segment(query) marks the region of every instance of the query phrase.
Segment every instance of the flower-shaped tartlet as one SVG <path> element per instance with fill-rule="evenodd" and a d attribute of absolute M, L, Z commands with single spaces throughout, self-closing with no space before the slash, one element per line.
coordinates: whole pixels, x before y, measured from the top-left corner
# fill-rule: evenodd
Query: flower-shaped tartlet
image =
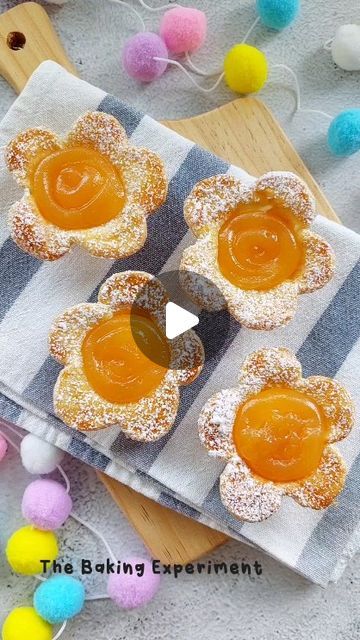
<path fill-rule="evenodd" d="M 35 128 L 20 133 L 8 144 L 5 154 L 7 166 L 17 181 L 25 190 L 24 197 L 10 208 L 9 217 L 12 238 L 25 251 L 42 260 L 55 260 L 66 254 L 73 245 L 80 245 L 95 256 L 118 259 L 135 253 L 144 245 L 147 235 L 147 215 L 155 211 L 166 200 L 167 184 L 163 163 L 157 155 L 146 149 L 130 146 L 124 128 L 113 116 L 100 112 L 88 112 L 78 119 L 68 136 L 63 142 L 51 131 Z"/>
<path fill-rule="evenodd" d="M 326 241 L 308 230 L 316 215 L 315 201 L 305 184 L 294 174 L 286 172 L 269 172 L 249 185 L 229 175 L 221 175 L 208 178 L 197 184 L 185 202 L 184 214 L 187 224 L 198 239 L 195 244 L 185 250 L 181 261 L 182 285 L 195 302 L 210 311 L 218 311 L 225 302 L 230 313 L 243 325 L 253 329 L 268 330 L 287 324 L 295 314 L 298 294 L 311 292 L 324 286 L 332 277 L 334 266 L 333 252 Z M 223 295 L 222 301 L 210 287 L 204 289 L 196 277 L 196 273 L 211 280 Z"/>
<path fill-rule="evenodd" d="M 347 470 L 342 457 L 331 444 L 346 437 L 354 424 L 354 405 L 347 391 L 336 381 L 320 376 L 302 378 L 301 365 L 293 353 L 284 348 L 272 348 L 256 351 L 245 359 L 237 386 L 217 393 L 203 407 L 198 421 L 200 439 L 211 455 L 225 458 L 227 464 L 220 478 L 220 493 L 222 502 L 232 515 L 241 520 L 255 522 L 266 519 L 278 510 L 283 496 L 289 496 L 302 506 L 314 509 L 324 509 L 330 505 L 343 488 Z"/>
<path fill-rule="evenodd" d="M 116 425 L 131 439 L 149 442 L 161 438 L 172 426 L 177 414 L 179 402 L 179 386 L 190 384 L 200 374 L 204 359 L 203 345 L 197 335 L 190 330 L 170 341 L 165 336 L 165 308 L 169 297 L 161 282 L 149 274 L 139 271 L 128 271 L 112 275 L 101 287 L 97 303 L 84 303 L 68 309 L 54 321 L 49 337 L 50 353 L 64 368 L 60 373 L 54 389 L 54 406 L 56 414 L 69 426 L 80 430 L 89 431 Z"/>

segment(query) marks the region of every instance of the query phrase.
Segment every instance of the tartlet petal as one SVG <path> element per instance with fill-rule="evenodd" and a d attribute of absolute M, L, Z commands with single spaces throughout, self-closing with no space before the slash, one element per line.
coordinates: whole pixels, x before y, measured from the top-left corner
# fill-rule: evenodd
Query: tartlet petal
<path fill-rule="evenodd" d="M 222 286 L 220 287 L 227 302 L 228 309 L 232 316 L 241 324 L 249 329 L 260 330 L 271 330 L 288 324 L 294 316 L 297 308 L 298 300 L 298 291 L 296 283 L 290 282 L 286 282 L 268 291 L 245 291 L 237 289 L 232 285 L 228 284 L 224 279 Z"/>
<path fill-rule="evenodd" d="M 328 443 L 336 442 L 345 438 L 349 433 L 354 425 L 355 419 L 355 408 L 354 403 L 349 393 L 340 383 L 335 380 L 320 376 L 312 376 L 298 381 L 297 388 L 302 391 L 315 400 L 315 401 L 321 408 L 328 421 L 330 428 Z"/>
<path fill-rule="evenodd" d="M 133 202 L 138 204 L 148 215 L 157 209 L 165 202 L 167 194 L 167 179 L 164 165 L 159 156 L 147 149 L 134 147 L 127 147 L 115 163 L 120 169 L 125 181 L 127 197 Z"/>
<path fill-rule="evenodd" d="M 290 172 L 274 172 L 267 172 L 257 180 L 254 189 L 257 192 L 267 192 L 269 199 L 277 199 L 284 203 L 291 211 L 305 226 L 309 226 L 316 216 L 316 208 L 315 199 L 305 183 L 297 176 Z"/>
<path fill-rule="evenodd" d="M 87 112 L 76 121 L 66 140 L 66 146 L 70 146 L 74 147 L 81 146 L 89 147 L 98 151 L 113 162 L 117 161 L 122 149 L 129 144 L 125 130 L 115 117 L 107 113 L 94 111 L 95 112 Z"/>
<path fill-rule="evenodd" d="M 282 347 L 274 348 L 261 349 L 250 354 L 245 360 L 241 369 L 240 376 L 240 382 L 243 383 L 247 380 L 260 380 L 263 385 L 279 385 L 292 386 L 297 385 L 301 377 L 302 368 L 294 353 L 287 349 Z"/>
<path fill-rule="evenodd" d="M 105 283 L 101 286 L 98 297 L 99 302 L 110 306 L 115 311 L 122 306 L 129 306 L 135 303 L 139 306 L 153 315 L 159 320 L 163 320 L 165 313 L 165 307 L 169 299 L 165 288 L 159 279 L 145 272 L 139 271 L 126 271 L 112 275 L 108 278 Z"/>
<path fill-rule="evenodd" d="M 111 403 L 100 396 L 93 390 L 87 380 L 82 367 L 70 364 L 61 371 L 54 388 L 54 407 L 56 415 L 72 428 L 84 431 L 94 431 L 116 425 L 133 440 L 145 442 L 150 442 L 158 439 L 168 432 L 175 420 L 179 403 L 179 392 L 177 384 L 173 380 L 170 371 L 165 377 L 163 381 L 152 394 L 128 405 Z"/>
<path fill-rule="evenodd" d="M 66 424 L 72 428 L 82 431 L 95 431 L 116 424 L 116 418 L 114 408 L 115 406 L 99 396 L 91 387 L 85 375 L 82 365 L 68 364 L 60 373 L 54 387 L 54 409 L 57 416 Z"/>
<path fill-rule="evenodd" d="M 143 211 L 137 205 L 132 206 L 128 206 L 115 218 L 106 224 L 101 226 L 87 229 L 86 232 L 78 232 L 76 236 L 78 244 L 87 250 L 90 254 L 104 258 L 121 259 L 133 254 L 141 249 L 145 243 L 147 236 L 147 229 L 146 218 Z"/>
<path fill-rule="evenodd" d="M 240 520 L 250 522 L 259 522 L 266 519 L 277 511 L 280 507 L 283 494 L 282 488 L 272 483 L 261 480 L 253 476 L 247 466 L 239 459 L 233 459 L 228 463 L 220 477 L 220 493 L 223 504 L 229 511 L 234 516 Z"/>
<path fill-rule="evenodd" d="M 125 407 L 119 415 L 116 422 L 123 432 L 133 440 L 141 442 L 149 442 L 156 441 L 167 433 L 172 427 L 176 418 L 179 405 L 179 388 L 172 371 L 168 371 L 163 381 L 155 390 L 152 394 L 140 400 L 132 405 L 122 405 Z"/>
<path fill-rule="evenodd" d="M 302 239 L 304 244 L 305 254 L 305 262 L 303 271 L 298 280 L 299 293 L 309 293 L 321 288 L 330 281 L 334 274 L 335 262 L 334 252 L 330 246 L 324 239 L 309 231 L 305 231 L 302 235 Z"/>
<path fill-rule="evenodd" d="M 171 341 L 171 365 L 179 385 L 187 385 L 194 381 L 200 374 L 204 365 L 204 361 L 205 357 L 203 345 L 200 339 L 194 331 L 189 330 Z"/>
<path fill-rule="evenodd" d="M 51 152 L 60 149 L 62 145 L 59 139 L 53 132 L 39 128 L 31 128 L 19 134 L 9 142 L 5 150 L 5 161 L 9 170 L 14 176 L 17 182 L 22 186 L 27 186 L 29 182 L 29 169 L 35 157 L 43 152 Z"/>
<path fill-rule="evenodd" d="M 197 183 L 186 200 L 184 206 L 184 215 L 189 228 L 193 231 L 194 235 L 198 237 L 206 233 L 211 229 L 218 229 L 226 218 L 229 212 L 239 204 L 251 201 L 253 194 L 252 188 L 231 175 L 223 174 L 207 178 Z"/>
<path fill-rule="evenodd" d="M 50 354 L 60 363 L 65 365 L 69 362 L 81 365 L 81 349 L 82 343 L 89 329 L 96 324 L 102 319 L 112 316 L 112 311 L 107 305 L 88 303 L 83 303 L 68 309 L 56 318 L 52 325 L 49 336 L 49 346 Z"/>
<path fill-rule="evenodd" d="M 37 258 L 50 261 L 58 259 L 67 253 L 72 243 L 70 236 L 61 230 L 45 221 L 38 213 L 35 205 L 26 193 L 23 198 L 17 202 L 10 208 L 8 216 L 11 233 L 12 238 L 21 249 Z"/>
<path fill-rule="evenodd" d="M 216 245 L 216 241 L 213 232 L 199 239 L 192 245 L 186 248 L 183 253 L 180 265 L 180 282 L 182 287 L 193 301 L 204 309 L 211 311 L 218 311 L 227 307 L 227 303 L 220 290 L 223 279 L 217 266 L 215 257 Z"/>
<path fill-rule="evenodd" d="M 200 440 L 212 456 L 221 457 L 229 459 L 236 455 L 236 450 L 233 442 L 232 433 L 237 410 L 242 401 L 238 388 L 222 390 L 210 398 L 206 403 L 202 409 L 198 421 L 198 427 Z"/>
<path fill-rule="evenodd" d="M 330 505 L 343 488 L 345 482 L 347 470 L 346 466 L 340 454 L 335 448 L 328 446 L 324 451 L 321 461 L 319 466 L 312 476 L 302 481 L 298 481 L 286 489 L 286 493 L 299 503 L 300 505 L 314 509 L 324 509 Z"/>

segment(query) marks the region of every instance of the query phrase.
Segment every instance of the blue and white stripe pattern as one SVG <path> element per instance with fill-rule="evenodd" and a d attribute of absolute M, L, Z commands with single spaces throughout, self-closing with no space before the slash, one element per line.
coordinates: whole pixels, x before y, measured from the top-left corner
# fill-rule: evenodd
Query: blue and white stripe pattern
<path fill-rule="evenodd" d="M 120 120 L 134 144 L 146 146 L 160 154 L 166 164 L 170 185 L 168 202 L 149 220 L 148 242 L 138 254 L 117 262 L 94 258 L 77 249 L 55 263 L 43 263 L 25 254 L 9 239 L 5 219 L 9 203 L 19 195 L 10 176 L 1 170 L 0 269 L 0 415 L 53 442 L 79 458 L 165 505 L 257 546 L 313 581 L 323 585 L 338 578 L 350 554 L 357 549 L 360 530 L 360 435 L 358 427 L 338 446 L 350 469 L 346 487 L 335 505 L 323 513 L 304 509 L 289 499 L 285 499 L 279 512 L 261 524 L 240 524 L 226 512 L 219 499 L 218 480 L 224 462 L 208 457 L 198 440 L 196 424 L 200 408 L 213 393 L 234 383 L 243 358 L 254 349 L 266 346 L 286 346 L 297 352 L 306 375 L 321 374 L 337 378 L 345 384 L 360 405 L 358 378 L 360 359 L 360 240 L 358 235 L 324 219 L 319 219 L 314 227 L 332 244 L 337 256 L 337 271 L 333 281 L 315 295 L 301 296 L 298 313 L 290 326 L 266 333 L 247 330 L 232 321 L 226 342 L 194 383 L 182 391 L 181 405 L 175 426 L 168 435 L 156 443 L 142 444 L 127 440 L 115 426 L 90 436 L 68 429 L 53 415 L 52 390 L 60 368 L 48 355 L 47 336 L 52 319 L 65 308 L 85 300 L 94 301 L 100 284 L 112 273 L 127 269 L 142 269 L 154 274 L 177 267 L 183 248 L 192 241 L 182 215 L 183 200 L 197 181 L 214 174 L 230 172 L 249 180 L 247 174 L 206 152 L 114 98 L 71 76 L 52 63 L 44 63 L 37 71 L 20 98 L 16 101 L 0 127 L 0 145 L 4 144 L 19 131 L 30 126 L 47 126 L 60 133 L 66 133 L 75 119 L 88 109 L 97 109 L 112 114 Z M 207 331 L 206 320 L 201 329 Z"/>

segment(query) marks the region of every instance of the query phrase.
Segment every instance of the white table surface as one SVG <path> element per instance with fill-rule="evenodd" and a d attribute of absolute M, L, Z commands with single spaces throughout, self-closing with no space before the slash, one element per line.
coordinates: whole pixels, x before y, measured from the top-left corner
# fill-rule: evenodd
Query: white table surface
<path fill-rule="evenodd" d="M 207 576 L 166 577 L 157 598 L 144 609 L 127 613 L 121 612 L 110 602 L 88 603 L 82 615 L 72 622 L 64 635 L 64 640 L 170 640 L 184 638 L 231 640 L 235 638 L 265 640 L 354 640 L 360 637 L 360 555 L 354 558 L 340 582 L 325 590 L 309 584 L 265 555 L 232 541 L 212 555 L 213 560 L 261 562 L 264 575 L 252 581 L 245 577 Z M 178 70 L 170 70 L 157 82 L 147 86 L 138 86 L 123 74 L 118 61 L 123 40 L 139 29 L 136 20 L 126 10 L 102 0 L 71 0 L 63 7 L 50 7 L 50 13 L 72 60 L 76 63 L 82 78 L 128 101 L 157 118 L 178 118 L 198 114 L 231 100 L 233 96 L 223 85 L 212 94 L 205 96 L 192 87 Z M 266 51 L 270 64 L 286 63 L 298 74 L 304 107 L 319 109 L 335 115 L 343 109 L 360 106 L 360 73 L 347 73 L 335 67 L 329 54 L 322 49 L 323 43 L 332 36 L 336 27 L 344 23 L 360 21 L 360 8 L 357 0 L 304 0 L 301 16 L 292 28 L 279 34 L 257 27 L 249 41 Z M 360 232 L 359 182 L 360 154 L 344 161 L 330 156 L 326 148 L 325 138 L 328 121 L 320 116 L 305 114 L 292 115 L 294 104 L 292 79 L 284 72 L 274 71 L 270 78 L 281 82 L 270 82 L 260 96 L 273 110 L 345 224 Z M 98 481 L 93 471 L 76 461 L 67 459 L 67 469 L 71 475 L 76 511 L 105 533 L 122 560 L 132 553 L 144 552 L 141 542 Z M 240 40 L 254 19 L 254 0 L 193 0 L 192 5 L 205 10 L 209 21 L 209 43 L 194 58 L 198 64 L 210 69 L 218 67 L 227 49 Z M 22 524 L 20 509 L 21 495 L 30 477 L 22 470 L 17 456 L 11 454 L 1 466 L 0 515 L 0 550 L 4 549 L 8 535 Z M 11 576 L 2 554 L 0 561 L 0 619 L 13 607 L 31 602 L 34 580 Z M 70 521 L 61 533 L 61 547 L 67 557 L 73 560 L 85 556 L 101 561 L 106 554 L 90 533 L 85 533 Z M 15 98 L 11 89 L 0 78 L 0 118 Z M 104 579 L 86 580 L 86 585 L 91 593 L 104 592 Z M 149 14 L 143 11 L 149 29 L 156 29 L 160 14 Z M 16 4 L 16 0 L 0 0 L 0 10 Z M 162 5 L 161 0 L 150 0 L 153 6 Z M 136 7 L 137 0 L 128 0 Z"/>

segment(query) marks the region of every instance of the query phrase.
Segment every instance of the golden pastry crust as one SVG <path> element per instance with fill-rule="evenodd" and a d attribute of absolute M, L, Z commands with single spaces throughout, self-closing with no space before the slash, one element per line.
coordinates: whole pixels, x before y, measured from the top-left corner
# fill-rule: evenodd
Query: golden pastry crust
<path fill-rule="evenodd" d="M 182 258 L 180 268 L 183 273 L 182 282 L 186 291 L 197 304 L 210 311 L 217 311 L 219 307 L 218 299 L 214 301 L 214 293 L 210 288 L 207 292 L 202 286 L 196 287 L 196 278 L 185 275 L 197 273 L 214 283 L 223 296 L 222 306 L 226 306 L 233 317 L 244 326 L 258 330 L 270 330 L 288 323 L 294 317 L 297 307 L 299 294 L 312 292 L 322 287 L 332 278 L 334 270 L 334 254 L 328 243 L 317 235 L 308 230 L 316 215 L 316 211 L 314 198 L 303 181 L 294 174 L 286 172 L 271 172 L 264 175 L 249 185 L 230 175 L 220 175 L 205 179 L 196 185 L 185 202 L 184 215 L 187 223 L 197 239 L 195 244 L 185 249 Z M 239 205 L 256 201 L 259 196 L 282 203 L 293 215 L 300 225 L 298 236 L 302 243 L 304 252 L 304 264 L 298 274 L 292 279 L 284 282 L 266 291 L 242 290 L 226 279 L 220 270 L 218 262 L 218 235 L 220 228 L 232 210 Z"/>
<path fill-rule="evenodd" d="M 59 376 L 54 389 L 54 406 L 56 414 L 69 426 L 84 431 L 91 431 L 116 425 L 130 438 L 138 441 L 149 442 L 159 439 L 169 431 L 175 421 L 179 404 L 179 386 L 190 384 L 201 372 L 204 360 L 203 344 L 193 331 L 188 331 L 170 342 L 171 365 L 161 383 L 154 391 L 137 402 L 126 404 L 116 404 L 108 401 L 95 392 L 88 382 L 84 371 L 82 351 L 82 344 L 89 330 L 102 319 L 109 318 L 117 311 L 134 303 L 144 309 L 163 329 L 165 317 L 164 309 L 168 299 L 167 292 L 159 280 L 147 273 L 138 271 L 127 271 L 115 274 L 105 281 L 100 289 L 97 303 L 88 303 L 80 304 L 67 310 L 54 320 L 49 337 L 49 347 L 51 355 L 64 367 Z"/>
<path fill-rule="evenodd" d="M 301 365 L 293 353 L 284 347 L 258 350 L 246 358 L 241 369 L 237 387 L 221 391 L 210 398 L 201 411 L 198 423 L 200 439 L 211 456 L 225 458 L 227 464 L 220 478 L 220 493 L 222 502 L 232 515 L 241 520 L 252 522 L 259 522 L 269 517 L 280 508 L 281 500 L 284 495 L 290 496 L 302 506 L 314 509 L 324 509 L 330 505 L 343 488 L 347 472 L 345 464 L 340 454 L 331 444 L 348 436 L 355 421 L 354 403 L 345 388 L 336 381 L 320 376 L 302 378 Z M 288 387 L 304 392 L 320 406 L 328 421 L 329 431 L 326 445 L 319 465 L 313 474 L 303 480 L 284 483 L 268 481 L 254 473 L 238 454 L 233 439 L 233 428 L 238 409 L 246 401 L 264 389 L 274 386 Z"/>
<path fill-rule="evenodd" d="M 167 181 L 163 162 L 157 155 L 146 149 L 130 146 L 124 129 L 114 116 L 100 112 L 87 112 L 78 119 L 68 136 L 62 143 L 53 132 L 37 128 L 33 128 L 19 134 L 6 146 L 5 157 L 7 166 L 20 186 L 25 188 L 24 197 L 11 207 L 9 213 L 9 224 L 13 240 L 25 251 L 42 260 L 55 260 L 63 256 L 74 245 L 80 245 L 93 255 L 105 258 L 120 259 L 139 251 L 144 244 L 147 236 L 147 216 L 157 210 L 165 201 L 167 194 Z M 91 228 L 74 230 L 61 229 L 41 216 L 31 191 L 30 174 L 35 158 L 62 149 L 69 149 L 80 147 L 92 149 L 103 155 L 120 172 L 125 188 L 125 204 L 120 213 L 106 223 Z"/>

